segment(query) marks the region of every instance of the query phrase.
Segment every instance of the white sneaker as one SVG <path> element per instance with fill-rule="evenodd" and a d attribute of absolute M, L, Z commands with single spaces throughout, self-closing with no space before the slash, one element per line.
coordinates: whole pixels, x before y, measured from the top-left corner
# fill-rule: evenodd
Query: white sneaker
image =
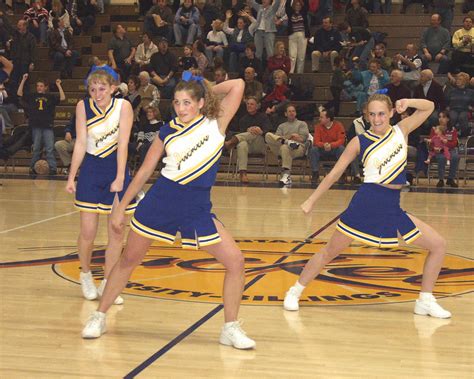
<path fill-rule="evenodd" d="M 84 297 L 88 300 L 94 300 L 98 298 L 98 294 L 97 289 L 95 286 L 91 271 L 84 273 L 81 270 L 80 275 L 80 279 L 82 292 Z"/>
<path fill-rule="evenodd" d="M 442 308 L 437 302 L 433 295 L 430 299 L 426 300 L 417 299 L 415 304 L 414 313 L 418 315 L 428 315 L 432 317 L 438 318 L 442 318 L 442 319 L 451 317 L 451 313 Z"/>
<path fill-rule="evenodd" d="M 281 185 L 286 186 L 290 186 L 292 183 L 291 175 L 285 172 L 286 173 L 283 173 L 279 181 Z"/>
<path fill-rule="evenodd" d="M 97 289 L 98 295 L 101 298 L 104 291 L 106 284 L 107 280 L 105 279 L 104 278 Z M 114 301 L 113 305 L 121 305 L 124 303 L 124 299 L 119 295 Z"/>
<path fill-rule="evenodd" d="M 99 338 L 102 334 L 106 333 L 106 317 L 105 313 L 94 311 L 91 315 L 82 331 L 82 338 L 87 339 Z"/>
<path fill-rule="evenodd" d="M 283 305 L 285 310 L 290 311 L 298 311 L 299 309 L 299 299 L 301 295 L 301 294 L 293 285 L 286 293 Z"/>
<path fill-rule="evenodd" d="M 246 333 L 242 330 L 240 321 L 236 321 L 231 323 L 227 323 L 223 326 L 220 337 L 219 342 L 224 345 L 231 346 L 238 349 L 252 349 L 256 347 L 256 342 L 248 337 L 247 337 Z"/>

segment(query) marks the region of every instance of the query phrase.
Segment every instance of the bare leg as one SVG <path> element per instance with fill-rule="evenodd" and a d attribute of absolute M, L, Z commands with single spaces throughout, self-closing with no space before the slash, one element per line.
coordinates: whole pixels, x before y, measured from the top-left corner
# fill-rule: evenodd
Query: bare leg
<path fill-rule="evenodd" d="M 217 244 L 202 248 L 217 259 L 226 269 L 223 287 L 224 317 L 226 322 L 236 321 L 242 297 L 245 279 L 244 274 L 244 258 L 242 253 L 230 234 L 219 221 L 214 220 L 217 229 L 222 241 Z"/>
<path fill-rule="evenodd" d="M 433 290 L 440 271 L 442 266 L 446 251 L 446 241 L 439 233 L 430 226 L 415 217 L 411 215 L 408 215 L 418 228 L 422 235 L 416 240 L 414 244 L 428 250 L 429 252 L 424 264 L 421 291 L 431 293 Z"/>
<path fill-rule="evenodd" d="M 139 265 L 143 259 L 152 241 L 152 240 L 139 235 L 133 231 L 129 231 L 128 240 L 124 252 L 118 261 L 113 267 L 109 276 L 107 282 L 104 292 L 100 300 L 98 311 L 105 313 L 114 302 L 117 297 L 125 287 L 135 267 Z"/>
<path fill-rule="evenodd" d="M 347 248 L 353 240 L 349 237 L 336 230 L 329 241 L 319 253 L 315 253 L 305 266 L 298 280 L 301 285 L 306 286 L 318 275 L 325 265 L 332 261 L 336 257 L 346 248 Z"/>
<path fill-rule="evenodd" d="M 107 247 L 105 253 L 105 262 L 104 275 L 107 280 L 112 269 L 115 265 L 119 259 L 122 251 L 123 244 L 124 230 L 117 234 L 113 229 L 111 225 L 111 218 L 112 217 L 108 216 L 108 242 Z M 118 196 L 116 195 L 114 200 L 113 207 L 117 206 L 119 202 Z"/>
<path fill-rule="evenodd" d="M 81 271 L 85 273 L 90 272 L 90 265 L 92 253 L 93 245 L 97 232 L 98 225 L 99 215 L 95 213 L 80 212 L 80 233 L 78 239 L 78 250 L 79 258 L 81 266 Z"/>

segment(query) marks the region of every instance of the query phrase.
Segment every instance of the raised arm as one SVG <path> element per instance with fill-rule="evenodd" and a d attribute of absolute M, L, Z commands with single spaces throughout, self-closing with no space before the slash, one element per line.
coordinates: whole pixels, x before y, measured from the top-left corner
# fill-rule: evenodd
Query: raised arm
<path fill-rule="evenodd" d="M 225 81 L 211 88 L 213 92 L 216 96 L 223 97 L 221 101 L 221 110 L 217 119 L 220 131 L 224 134 L 231 120 L 237 111 L 242 101 L 245 86 L 243 79 L 234 79 Z"/>
<path fill-rule="evenodd" d="M 308 214 L 312 209 L 314 205 L 319 199 L 339 178 L 344 172 L 349 165 L 356 157 L 359 153 L 360 149 L 359 139 L 355 136 L 349 143 L 333 168 L 330 172 L 322 181 L 314 192 L 310 196 L 301 206 L 304 213 Z"/>
<path fill-rule="evenodd" d="M 415 108 L 416 110 L 412 115 L 400 121 L 398 124 L 405 136 L 406 136 L 421 125 L 427 120 L 432 113 L 434 109 L 434 103 L 428 100 L 420 99 L 401 99 L 395 102 L 395 107 L 396 111 L 401 114 L 408 108 Z"/>

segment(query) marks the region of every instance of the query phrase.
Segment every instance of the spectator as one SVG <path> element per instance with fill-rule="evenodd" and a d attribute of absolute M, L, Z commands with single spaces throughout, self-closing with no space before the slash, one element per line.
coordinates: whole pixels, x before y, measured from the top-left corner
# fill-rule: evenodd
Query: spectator
<path fill-rule="evenodd" d="M 136 50 L 129 38 L 127 37 L 125 28 L 119 24 L 115 28 L 113 32 L 113 36 L 109 42 L 108 47 L 108 57 L 112 68 L 119 71 L 122 80 L 127 81 L 130 74 Z"/>
<path fill-rule="evenodd" d="M 289 50 L 289 55 L 291 62 L 291 67 L 290 72 L 303 73 L 304 71 L 304 63 L 306 54 L 307 42 L 310 35 L 310 30 L 308 22 L 308 0 L 294 0 L 293 2 L 289 0 L 285 0 L 285 7 L 288 20 Z"/>
<path fill-rule="evenodd" d="M 369 96 L 373 95 L 379 90 L 385 87 L 389 82 L 389 78 L 388 73 L 384 70 L 380 68 L 380 64 L 378 60 L 373 59 L 369 63 L 369 69 L 361 72 L 361 78 L 363 87 L 363 91 L 358 92 L 356 96 L 357 106 L 357 111 L 359 116 L 362 109 L 363 104 L 367 102 Z"/>
<path fill-rule="evenodd" d="M 17 96 L 21 97 L 27 111 L 29 125 L 32 130 L 33 142 L 33 154 L 30 166 L 30 174 L 34 175 L 37 174 L 34 168 L 35 163 L 40 159 L 42 149 L 45 148 L 47 161 L 49 166 L 49 175 L 56 175 L 57 166 L 54 154 L 54 134 L 53 129 L 54 123 L 55 109 L 59 102 L 66 99 L 64 92 L 61 86 L 61 80 L 57 78 L 56 83 L 60 96 L 48 93 L 48 86 L 44 81 L 38 80 L 36 83 L 36 92 L 25 96 L 23 91 L 25 83 L 28 78 L 28 74 L 24 74 L 17 92 Z"/>
<path fill-rule="evenodd" d="M 412 3 L 418 2 L 418 0 L 403 0 L 402 7 L 400 11 L 401 14 L 405 14 L 406 12 L 407 7 Z M 424 11 L 425 15 L 429 13 L 429 8 L 431 1 L 432 0 L 422 0 Z"/>
<path fill-rule="evenodd" d="M 420 73 L 422 65 L 422 61 L 421 57 L 417 53 L 417 48 L 415 44 L 409 43 L 406 47 L 406 51 L 405 55 L 397 54 L 394 57 L 398 67 L 403 73 L 403 80 L 406 81 L 418 82 L 420 78 Z"/>
<path fill-rule="evenodd" d="M 247 67 L 244 72 L 245 89 L 244 92 L 244 99 L 247 99 L 251 97 L 255 98 L 260 105 L 263 95 L 263 85 L 256 79 L 257 75 L 253 67 Z"/>
<path fill-rule="evenodd" d="M 2 55 L 0 55 L 0 85 L 2 85 L 7 81 L 11 74 L 13 69 L 13 63 L 5 57 Z"/>
<path fill-rule="evenodd" d="M 41 0 L 33 0 L 30 7 L 24 13 L 24 20 L 26 20 L 28 24 L 28 28 L 29 32 L 35 36 L 37 40 L 41 42 L 43 46 L 46 46 L 47 41 L 47 37 L 48 23 L 49 13 L 47 9 L 43 8 Z"/>
<path fill-rule="evenodd" d="M 205 54 L 205 46 L 203 42 L 199 39 L 193 43 L 193 55 L 197 62 L 198 68 L 201 72 L 202 73 L 204 73 L 209 63 Z"/>
<path fill-rule="evenodd" d="M 280 1 L 280 3 L 275 15 L 274 22 L 276 26 L 277 30 L 277 35 L 280 36 L 285 36 L 287 35 L 288 23 L 288 17 L 285 10 L 286 2 L 286 0 L 282 0 L 284 1 Z"/>
<path fill-rule="evenodd" d="M 196 6 L 200 13 L 200 25 L 203 36 L 206 36 L 208 32 L 212 30 L 212 24 L 214 20 L 222 18 L 223 13 L 219 7 L 214 4 L 214 0 L 196 0 Z"/>
<path fill-rule="evenodd" d="M 13 70 L 11 74 L 11 88 L 17 88 L 20 80 L 24 74 L 32 71 L 35 67 L 34 63 L 36 59 L 36 39 L 27 29 L 27 23 L 24 19 L 17 22 L 17 29 L 13 29 L 5 17 L 4 19 L 5 25 L 13 37 L 10 44 L 10 57 L 13 63 Z"/>
<path fill-rule="evenodd" d="M 253 31 L 256 24 L 256 20 L 251 17 L 252 23 L 249 27 L 247 20 L 250 20 L 250 16 L 245 13 L 249 18 L 245 17 L 239 17 L 235 28 L 229 28 L 229 22 L 233 15 L 232 11 L 228 10 L 226 13 L 226 19 L 224 23 L 223 30 L 229 37 L 229 48 L 230 52 L 229 61 L 229 67 L 230 71 L 235 72 L 239 71 L 238 63 L 241 55 L 246 52 L 246 48 L 249 43 L 253 43 L 254 40 L 253 35 Z"/>
<path fill-rule="evenodd" d="M 172 10 L 167 4 L 167 0 L 158 0 L 154 1 L 155 4 L 146 14 L 144 22 L 144 30 L 149 33 L 153 36 L 157 36 L 166 38 L 169 40 L 171 40 L 173 36 L 173 23 L 174 19 Z"/>
<path fill-rule="evenodd" d="M 427 159 L 424 163 L 429 165 L 433 157 L 437 154 L 442 153 L 446 160 L 448 167 L 450 164 L 451 155 L 448 148 L 447 143 L 447 139 L 445 139 L 443 134 L 444 130 L 439 127 L 432 127 L 433 132 L 431 138 L 426 141 L 429 143 L 429 154 Z"/>
<path fill-rule="evenodd" d="M 61 0 L 52 0 L 52 8 L 49 12 L 48 23 L 48 27 L 50 30 L 54 30 L 52 21 L 56 18 L 63 21 L 64 27 L 66 29 L 73 35 L 73 29 L 70 23 L 70 17 L 69 12 L 65 9 Z"/>
<path fill-rule="evenodd" d="M 223 25 L 223 21 L 217 19 L 212 22 L 212 30 L 208 32 L 207 36 L 206 47 L 206 55 L 211 67 L 213 66 L 214 55 L 223 59 L 224 55 L 224 50 L 228 45 L 226 34 L 222 31 Z"/>
<path fill-rule="evenodd" d="M 447 96 L 447 100 L 449 112 L 449 117 L 451 121 L 451 125 L 457 129 L 461 136 L 468 136 L 470 133 L 468 122 L 468 112 L 474 110 L 474 90 L 467 87 L 470 79 L 468 73 L 460 72 L 455 79 L 455 87 L 451 90 Z"/>
<path fill-rule="evenodd" d="M 459 187 L 455 180 L 460 160 L 458 152 L 458 134 L 452 123 L 450 121 L 449 114 L 443 111 L 439 113 L 439 126 L 431 128 L 430 139 L 434 137 L 436 133 L 436 129 L 441 129 L 443 138 L 443 141 L 449 149 L 449 153 L 451 158 L 448 177 L 446 184 L 454 188 Z M 439 180 L 437 184 L 438 188 L 444 186 L 444 182 L 447 160 L 442 150 L 438 148 L 436 151 L 435 158 L 438 164 L 438 176 Z"/>
<path fill-rule="evenodd" d="M 281 109 L 285 108 L 289 100 L 290 100 L 291 92 L 287 85 L 288 78 L 285 72 L 281 70 L 277 70 L 273 72 L 273 87 L 262 100 L 262 109 L 269 115 L 277 113 Z"/>
<path fill-rule="evenodd" d="M 281 70 L 288 74 L 289 74 L 291 67 L 291 63 L 290 58 L 286 55 L 285 50 L 285 46 L 282 41 L 278 41 L 275 45 L 275 54 L 269 57 L 267 61 L 267 67 L 270 74 L 276 70 Z"/>
<path fill-rule="evenodd" d="M 137 143 L 136 150 L 140 156 L 140 162 L 143 162 L 150 147 L 153 141 L 157 135 L 160 129 L 164 124 L 163 122 L 159 120 L 160 114 L 159 110 L 154 107 L 149 106 L 145 108 L 146 116 L 146 120 L 139 128 L 137 139 Z"/>
<path fill-rule="evenodd" d="M 53 29 L 49 36 L 49 54 L 53 61 L 53 70 L 61 72 L 61 78 L 72 78 L 72 71 L 79 57 L 79 53 L 73 49 L 73 37 L 71 32 L 65 27 L 63 19 L 53 19 Z"/>
<path fill-rule="evenodd" d="M 70 8 L 68 8 L 71 19 L 71 25 L 74 30 L 74 34 L 77 35 L 82 33 L 86 33 L 94 26 L 95 22 L 95 16 L 97 12 L 97 0 L 69 0 Z"/>
<path fill-rule="evenodd" d="M 142 43 L 138 45 L 136 50 L 135 57 L 135 61 L 138 67 L 136 67 L 136 71 L 140 72 L 141 71 L 147 71 L 151 69 L 150 62 L 152 55 L 158 52 L 158 48 L 153 42 L 149 33 L 145 32 L 142 36 Z"/>
<path fill-rule="evenodd" d="M 201 35 L 200 30 L 199 24 L 199 20 L 200 14 L 198 8 L 193 5 L 193 0 L 184 0 L 181 6 L 176 13 L 175 18 L 175 22 L 173 26 L 175 41 L 176 46 L 183 46 L 183 36 L 185 39 L 187 44 L 193 44 L 194 40 Z"/>
<path fill-rule="evenodd" d="M 227 73 L 223 67 L 220 67 L 214 70 L 214 80 L 215 78 L 214 85 L 215 85 L 219 84 L 223 82 L 228 79 Z"/>
<path fill-rule="evenodd" d="M 369 27 L 368 16 L 368 12 L 365 8 L 361 6 L 361 0 L 351 0 L 350 2 L 351 6 L 347 9 L 346 13 L 345 20 L 352 28 L 359 27 L 367 29 Z"/>
<path fill-rule="evenodd" d="M 336 57 L 334 60 L 334 69 L 333 73 L 331 77 L 330 89 L 332 96 L 332 100 L 328 102 L 325 106 L 326 109 L 334 108 L 334 115 L 337 116 L 339 115 L 340 105 L 341 93 L 344 87 L 344 83 L 346 79 L 346 75 L 345 71 L 346 69 L 346 65 L 345 60 L 341 57 Z"/>
<path fill-rule="evenodd" d="M 354 119 L 347 133 L 347 141 L 350 142 L 353 138 L 363 134 L 370 129 L 371 125 L 368 117 L 367 108 L 367 103 L 364 103 L 362 110 L 362 116 Z M 361 184 L 360 161 L 358 156 L 351 162 L 351 174 L 353 178 L 353 184 Z"/>
<path fill-rule="evenodd" d="M 306 123 L 297 119 L 296 107 L 292 104 L 287 104 L 285 114 L 287 121 L 279 125 L 275 133 L 268 132 L 265 136 L 265 140 L 273 154 L 281 157 L 281 161 L 282 169 L 280 181 L 280 186 L 289 186 L 292 184 L 291 175 L 292 162 L 294 158 L 303 157 L 306 150 L 305 145 L 309 135 L 308 127 Z"/>
<path fill-rule="evenodd" d="M 76 127 L 75 129 L 76 118 L 75 113 L 68 123 L 65 128 L 65 135 L 64 140 L 62 140 L 55 142 L 54 146 L 63 164 L 64 168 L 61 174 L 68 175 L 71 163 L 73 151 L 75 143 L 76 135 Z"/>
<path fill-rule="evenodd" d="M 434 12 L 440 15 L 441 21 L 441 26 L 450 31 L 452 25 L 453 19 L 453 13 L 455 4 L 455 0 L 432 0 L 433 4 Z"/>
<path fill-rule="evenodd" d="M 156 86 L 150 83 L 150 76 L 148 72 L 142 71 L 138 76 L 140 83 L 138 90 L 138 93 L 140 97 L 140 103 L 138 107 L 138 112 L 140 121 L 145 118 L 145 109 L 148 107 L 153 107 L 159 109 L 160 98 L 160 94 Z M 159 115 L 158 119 L 161 119 L 161 115 Z"/>
<path fill-rule="evenodd" d="M 391 57 L 386 56 L 386 47 L 384 43 L 377 43 L 374 47 L 373 51 L 372 52 L 372 58 L 379 60 L 381 64 L 381 68 L 385 70 L 389 73 L 391 72 L 394 67 L 395 69 L 395 65 Z"/>
<path fill-rule="evenodd" d="M 434 125 L 438 122 L 438 113 L 446 108 L 447 105 L 445 95 L 444 96 L 443 88 L 434 78 L 433 72 L 429 69 L 421 70 L 419 85 L 416 86 L 414 90 L 413 97 L 416 98 L 426 99 L 432 101 L 434 104 L 434 111 L 430 116 L 427 121 L 430 127 Z"/>
<path fill-rule="evenodd" d="M 130 75 L 127 85 L 128 87 L 128 94 L 123 97 L 131 103 L 134 114 L 134 122 L 138 121 L 140 108 L 139 107 L 141 102 L 141 98 L 139 93 L 140 81 L 138 77 L 134 75 Z"/>
<path fill-rule="evenodd" d="M 453 71 L 459 70 L 463 65 L 468 64 L 472 62 L 473 54 L 473 48 L 474 32 L 472 17 L 466 16 L 463 20 L 463 28 L 459 29 L 453 34 L 452 41 L 452 45 L 454 49 L 452 56 L 452 63 Z"/>
<path fill-rule="evenodd" d="M 265 140 L 265 135 L 272 130 L 272 125 L 268 117 L 265 113 L 259 111 L 260 105 L 259 101 L 254 97 L 251 96 L 245 99 L 247 113 L 239 119 L 239 129 L 241 133 L 234 136 L 229 140 L 225 142 L 225 148 L 229 150 L 236 146 L 237 148 L 237 165 L 240 176 L 240 181 L 245 184 L 249 182 L 247 175 L 248 154 L 264 154 L 266 149 Z"/>
<path fill-rule="evenodd" d="M 365 28 L 359 27 L 352 27 L 346 23 L 342 23 L 338 25 L 338 29 L 342 34 L 346 34 L 348 39 L 347 41 L 342 42 L 343 46 L 351 49 L 348 55 L 349 60 L 353 63 L 356 59 L 362 69 L 366 68 L 372 47 L 374 46 L 374 40 L 369 30 Z"/>
<path fill-rule="evenodd" d="M 313 145 L 310 151 L 310 158 L 312 173 L 311 183 L 315 187 L 319 181 L 319 162 L 321 158 L 333 158 L 337 161 L 344 151 L 344 147 L 346 136 L 344 126 L 339 122 L 334 120 L 334 114 L 329 110 L 321 110 L 319 122 L 315 127 Z"/>
<path fill-rule="evenodd" d="M 450 48 L 451 40 L 450 32 L 439 24 L 441 24 L 441 18 L 439 14 L 433 14 L 431 17 L 431 26 L 424 30 L 421 39 L 421 47 L 424 59 L 428 62 L 433 62 L 439 63 L 438 73 L 443 74 L 447 73 L 449 68 L 448 63 L 449 63 L 447 55 Z"/>
<path fill-rule="evenodd" d="M 178 59 L 178 66 L 184 70 L 185 71 L 194 69 L 198 68 L 198 63 L 196 59 L 193 55 L 193 46 L 191 45 L 185 45 L 183 49 L 183 56 Z"/>
<path fill-rule="evenodd" d="M 280 5 L 280 0 L 269 0 L 262 0 L 262 4 L 258 4 L 255 0 L 249 0 L 249 4 L 257 13 L 255 37 L 256 53 L 257 58 L 262 59 L 263 53 L 263 49 L 265 46 L 266 56 L 269 57 L 273 56 L 274 52 L 275 37 L 277 29 L 274 20 L 277 11 Z"/>
<path fill-rule="evenodd" d="M 398 100 L 406 98 L 411 98 L 411 92 L 409 88 L 402 82 L 403 76 L 403 72 L 395 68 L 390 74 L 390 83 L 384 87 L 388 90 L 387 94 L 390 98 L 393 105 Z M 397 123 L 400 119 L 398 112 L 395 112 L 392 118 L 392 123 Z"/>
<path fill-rule="evenodd" d="M 16 111 L 16 107 L 14 104 L 9 102 L 9 96 L 4 84 L 8 79 L 13 69 L 13 63 L 4 57 L 5 56 L 0 55 L 0 121 L 4 128 L 11 128 L 14 126 L 9 113 Z"/>
<path fill-rule="evenodd" d="M 138 0 L 139 9 L 139 13 L 140 17 L 144 17 L 151 8 L 156 1 L 148 0 Z"/>
<path fill-rule="evenodd" d="M 261 70 L 262 72 L 262 66 L 261 61 L 255 56 L 256 46 L 252 43 L 248 43 L 245 49 L 245 55 L 240 61 L 240 65 L 241 69 L 240 76 L 244 78 L 244 71 L 249 67 L 253 68 L 256 74 L 256 79 L 262 81 L 263 76 Z"/>
<path fill-rule="evenodd" d="M 160 90 L 161 88 L 163 97 L 167 98 L 171 98 L 173 90 L 176 84 L 176 81 L 173 76 L 177 69 L 177 63 L 176 56 L 168 50 L 168 42 L 165 38 L 161 38 L 158 44 L 158 52 L 152 55 L 150 62 L 152 70 L 151 73 L 153 83 L 157 85 Z"/>
<path fill-rule="evenodd" d="M 333 27 L 332 19 L 329 17 L 325 17 L 322 23 L 322 27 L 316 31 L 314 38 L 314 50 L 311 55 L 312 61 L 312 72 L 319 72 L 319 62 L 321 57 L 330 60 L 332 70 L 334 71 L 334 60 L 339 54 L 342 47 L 341 42 L 341 36 L 339 31 Z"/>

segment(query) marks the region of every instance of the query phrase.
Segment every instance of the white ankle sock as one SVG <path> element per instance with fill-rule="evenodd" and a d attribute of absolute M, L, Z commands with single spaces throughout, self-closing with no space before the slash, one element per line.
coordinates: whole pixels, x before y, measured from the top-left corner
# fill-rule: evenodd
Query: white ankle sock
<path fill-rule="evenodd" d="M 98 311 L 94 312 L 102 318 L 105 318 L 106 314 L 106 313 Z"/>
<path fill-rule="evenodd" d="M 226 328 L 230 327 L 239 321 L 232 321 L 230 322 L 225 322 L 224 327 Z"/>
<path fill-rule="evenodd" d="M 423 301 L 429 301 L 435 299 L 432 293 L 426 292 L 420 292 L 419 295 L 419 299 Z"/>
<path fill-rule="evenodd" d="M 298 282 L 300 281 L 296 281 L 296 282 L 293 287 L 301 294 L 305 288 L 306 287 L 302 285 Z"/>

